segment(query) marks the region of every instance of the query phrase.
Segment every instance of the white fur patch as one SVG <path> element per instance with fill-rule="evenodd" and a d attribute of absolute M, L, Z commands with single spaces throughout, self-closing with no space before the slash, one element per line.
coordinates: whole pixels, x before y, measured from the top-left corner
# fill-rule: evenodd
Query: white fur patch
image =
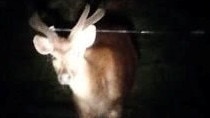
<path fill-rule="evenodd" d="M 87 65 L 85 60 L 83 60 L 85 59 L 80 57 L 78 58 L 74 57 L 74 61 L 72 59 L 73 65 L 69 66 L 67 67 L 71 67 L 73 66 L 74 68 L 75 71 L 76 69 L 75 75 L 72 76 L 68 84 L 69 86 L 72 90 L 74 94 L 78 97 L 84 98 L 88 98 L 90 95 L 91 94 L 90 89 L 90 85 L 89 81 L 90 83 L 88 76 Z"/>

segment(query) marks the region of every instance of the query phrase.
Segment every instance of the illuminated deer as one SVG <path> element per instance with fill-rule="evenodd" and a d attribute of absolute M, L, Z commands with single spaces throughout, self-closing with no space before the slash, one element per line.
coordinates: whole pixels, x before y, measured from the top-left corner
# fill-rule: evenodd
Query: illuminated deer
<path fill-rule="evenodd" d="M 55 32 L 49 29 L 46 24 L 43 23 L 37 14 L 32 17 L 29 22 L 32 27 L 36 30 L 44 34 L 46 37 L 38 35 L 34 37 L 33 41 L 35 48 L 40 54 L 45 55 L 51 54 L 54 58 L 52 62 L 58 77 L 58 81 L 63 85 L 68 85 L 73 92 L 74 99 L 78 110 L 79 116 L 82 118 L 93 118 L 97 117 L 114 118 L 120 118 L 122 111 L 122 105 L 125 97 L 132 86 L 134 76 L 136 57 L 136 53 L 132 44 L 130 36 L 128 34 L 106 33 L 98 33 L 96 37 L 96 28 L 94 24 L 100 20 L 104 16 L 105 12 L 104 9 L 97 9 L 93 15 L 87 18 L 89 13 L 90 6 L 86 5 L 85 9 L 79 19 L 77 23 L 73 28 L 69 36 L 66 38 L 58 36 Z"/>

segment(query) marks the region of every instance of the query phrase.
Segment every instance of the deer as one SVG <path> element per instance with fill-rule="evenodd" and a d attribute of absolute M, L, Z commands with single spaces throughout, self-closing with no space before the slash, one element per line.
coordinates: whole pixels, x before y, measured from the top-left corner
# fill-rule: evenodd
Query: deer
<path fill-rule="evenodd" d="M 36 13 L 29 19 L 29 23 L 32 28 L 43 35 L 35 35 L 33 39 L 33 43 L 36 50 L 39 54 L 44 55 L 49 55 L 53 56 L 52 62 L 58 81 L 62 85 L 68 85 L 73 95 L 73 99 L 80 118 L 97 118 L 101 117 L 108 118 L 121 118 L 123 111 L 123 104 L 125 100 L 132 88 L 134 82 L 135 68 L 136 63 L 137 59 L 136 56 L 136 52 L 133 45 L 131 41 L 131 37 L 127 34 L 107 33 L 101 33 L 97 31 L 95 23 L 96 23 L 103 18 L 105 14 L 105 10 L 101 8 L 96 9 L 92 15 L 88 17 L 90 9 L 90 5 L 87 4 L 84 9 L 76 24 L 72 29 L 67 37 L 62 37 L 58 35 L 55 31 L 49 29 L 49 28 L 41 19 L 37 13 Z"/>

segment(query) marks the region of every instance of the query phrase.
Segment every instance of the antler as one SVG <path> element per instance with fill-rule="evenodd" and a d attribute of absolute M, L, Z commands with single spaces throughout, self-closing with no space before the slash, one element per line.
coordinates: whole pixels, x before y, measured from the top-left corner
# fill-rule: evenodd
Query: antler
<path fill-rule="evenodd" d="M 90 9 L 90 5 L 87 4 L 85 7 L 85 8 L 76 25 L 73 27 L 71 32 L 69 36 L 68 35 L 68 39 L 72 39 L 72 38 L 75 34 L 76 33 L 99 21 L 104 15 L 105 14 L 105 10 L 100 8 L 96 10 L 94 14 L 87 19 Z M 30 26 L 39 32 L 43 33 L 45 35 L 50 39 L 52 40 L 53 39 L 57 38 L 58 36 L 55 31 L 50 30 L 48 26 L 42 21 L 37 13 L 36 13 L 30 18 L 29 22 Z"/>
<path fill-rule="evenodd" d="M 72 30 L 68 38 L 69 39 L 71 39 L 77 31 L 81 30 L 81 29 L 84 24 L 87 17 L 89 13 L 90 7 L 89 5 L 86 5 L 84 10 L 77 23 L 72 29 Z"/>
<path fill-rule="evenodd" d="M 84 29 L 90 25 L 94 24 L 100 20 L 105 14 L 105 10 L 100 8 L 96 10 L 94 14 L 87 19 L 83 27 L 83 29 Z"/>
<path fill-rule="evenodd" d="M 50 39 L 51 39 L 51 40 L 56 38 L 59 36 L 56 34 L 57 33 L 49 29 L 49 27 L 42 21 L 37 13 L 36 13 L 30 18 L 29 23 L 31 27 L 39 32 L 43 33 L 45 35 Z"/>
<path fill-rule="evenodd" d="M 77 32 L 84 29 L 100 20 L 104 15 L 105 14 L 105 10 L 100 8 L 96 10 L 94 14 L 87 19 L 88 13 L 89 15 L 90 6 L 87 4 L 85 7 L 85 8 L 76 25 L 73 27 L 71 32 L 68 38 L 68 39 L 72 39 L 72 38 L 75 34 Z"/>

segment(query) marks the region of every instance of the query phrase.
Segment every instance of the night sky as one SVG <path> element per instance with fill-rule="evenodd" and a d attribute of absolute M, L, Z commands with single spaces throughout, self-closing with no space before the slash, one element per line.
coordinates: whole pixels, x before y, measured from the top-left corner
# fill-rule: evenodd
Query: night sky
<path fill-rule="evenodd" d="M 112 22 L 127 26 L 130 22 L 134 26 L 137 31 L 148 30 L 156 32 L 153 34 L 137 34 L 138 46 L 138 50 L 140 53 L 135 85 L 133 93 L 125 104 L 125 118 L 206 118 L 209 114 L 207 109 L 209 101 L 207 97 L 209 86 L 208 84 L 210 60 L 209 53 L 210 46 L 209 33 L 210 20 L 209 15 L 209 4 L 203 0 L 195 1 L 187 0 L 114 0 L 94 0 L 89 0 L 89 2 L 95 9 L 98 6 L 105 6 L 112 17 Z M 49 57 L 40 55 L 36 51 L 33 46 L 32 39 L 36 32 L 28 25 L 28 20 L 34 12 L 38 12 L 47 24 L 59 27 L 69 28 L 75 23 L 74 19 L 78 17 L 81 7 L 75 7 L 75 0 L 21 0 L 0 0 L 0 37 L 1 66 L 0 83 L 0 106 L 1 110 L 0 115 L 1 118 L 21 118 L 25 117 L 32 118 L 72 118 L 76 117 L 71 98 L 71 92 L 67 87 L 59 85 L 54 71 L 51 65 Z M 120 19 L 130 19 L 127 25 L 127 20 Z M 200 31 L 196 33 L 192 33 L 192 31 Z"/>

